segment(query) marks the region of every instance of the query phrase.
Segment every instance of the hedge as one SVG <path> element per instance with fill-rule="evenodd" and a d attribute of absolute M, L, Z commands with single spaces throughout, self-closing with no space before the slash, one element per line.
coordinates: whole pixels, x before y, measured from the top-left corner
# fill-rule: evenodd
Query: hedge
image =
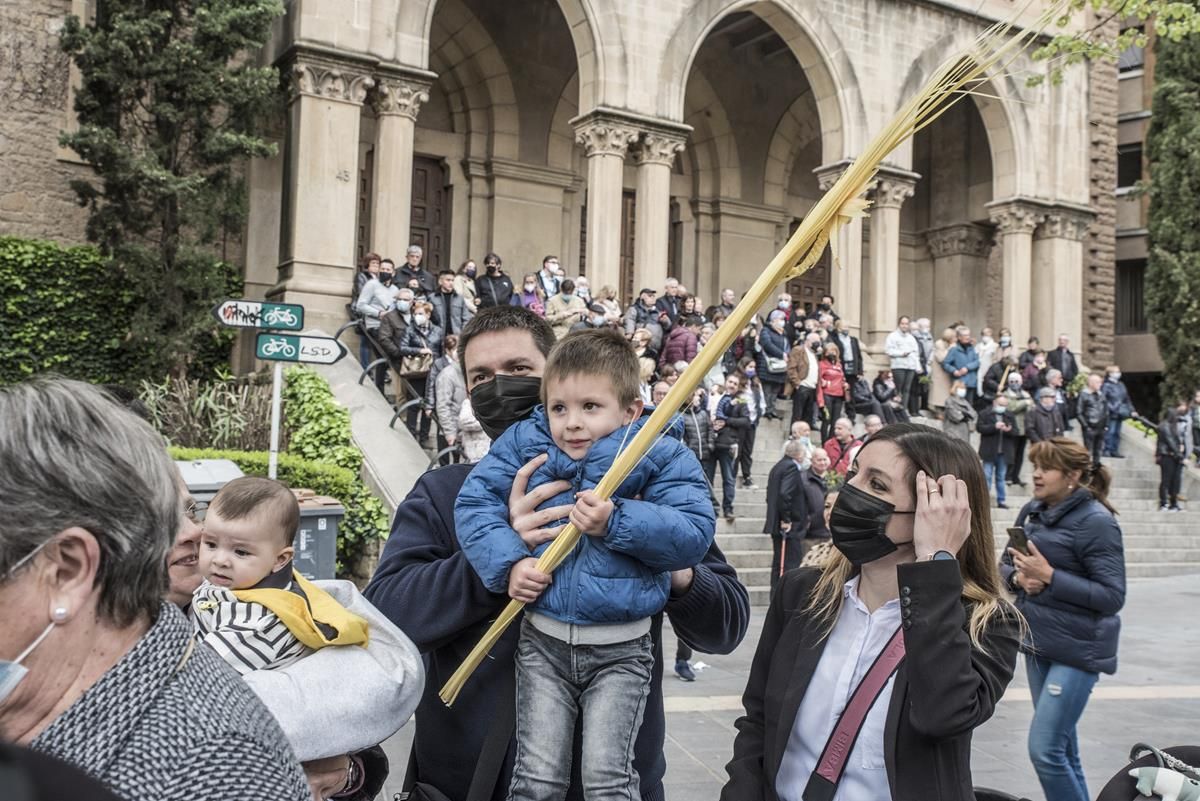
<path fill-rule="evenodd" d="M 14 383 L 47 371 L 97 383 L 121 383 L 132 386 L 144 378 L 159 382 L 170 368 L 153 346 L 132 344 L 131 323 L 139 308 L 160 302 L 153 287 L 133 286 L 120 279 L 121 271 L 89 246 L 66 247 L 52 242 L 0 236 L 0 385 Z M 197 340 L 190 370 L 193 375 L 208 376 L 218 367 L 227 366 L 232 334 L 214 323 L 211 335 Z M 229 291 L 240 295 L 241 281 L 233 265 L 221 264 Z"/>
<path fill-rule="evenodd" d="M 382 503 L 371 493 L 354 472 L 344 468 L 281 452 L 278 457 L 277 478 L 290 487 L 310 489 L 320 495 L 327 495 L 340 501 L 347 511 L 339 529 L 337 548 L 339 573 L 358 562 L 367 543 L 388 536 L 388 515 Z M 207 459 L 227 459 L 234 462 L 247 475 L 267 476 L 269 453 L 260 451 L 228 451 L 171 447 L 170 451 L 174 459 L 184 461 Z"/>

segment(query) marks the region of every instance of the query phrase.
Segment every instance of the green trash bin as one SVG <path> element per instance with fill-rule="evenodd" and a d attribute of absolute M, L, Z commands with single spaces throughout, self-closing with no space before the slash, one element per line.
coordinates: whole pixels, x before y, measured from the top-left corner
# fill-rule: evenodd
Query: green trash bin
<path fill-rule="evenodd" d="M 346 511 L 338 500 L 327 496 L 317 496 L 310 490 L 293 490 L 297 496 L 300 508 L 300 523 L 294 543 L 294 568 L 308 580 L 336 578 L 337 544 L 338 529 Z"/>

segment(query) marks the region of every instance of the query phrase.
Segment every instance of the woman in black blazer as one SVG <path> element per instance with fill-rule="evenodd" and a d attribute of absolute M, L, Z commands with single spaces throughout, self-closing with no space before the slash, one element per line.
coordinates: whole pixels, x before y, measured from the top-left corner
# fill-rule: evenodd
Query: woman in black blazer
<path fill-rule="evenodd" d="M 822 798 L 844 801 L 890 798 L 899 801 L 973 801 L 970 761 L 972 731 L 989 718 L 1013 675 L 1021 630 L 1020 616 L 1003 595 L 995 560 L 988 494 L 979 460 L 968 444 L 920 424 L 887 426 L 863 446 L 830 516 L 835 553 L 823 571 L 802 568 L 785 576 L 770 606 L 743 699 L 746 713 L 740 720 L 722 801 L 811 801 Z M 864 674 L 898 628 L 902 633 L 906 657 L 878 697 L 852 745 L 840 785 L 819 796 L 819 782 L 806 786 L 839 716 Z"/>

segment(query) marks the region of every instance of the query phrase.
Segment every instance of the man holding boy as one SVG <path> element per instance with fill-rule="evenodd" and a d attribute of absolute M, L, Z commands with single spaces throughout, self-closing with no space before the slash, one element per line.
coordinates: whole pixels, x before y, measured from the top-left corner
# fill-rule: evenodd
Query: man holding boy
<path fill-rule="evenodd" d="M 453 513 L 454 501 L 471 468 L 465 465 L 453 465 L 425 474 L 396 512 L 392 533 L 366 596 L 416 642 L 429 661 L 425 695 L 418 709 L 414 747 L 416 779 L 433 785 L 456 801 L 465 799 L 477 766 L 484 773 L 481 755 L 494 727 L 505 723 L 511 733 L 514 686 L 514 654 L 520 627 L 510 627 L 465 686 L 454 707 L 447 708 L 436 693 L 478 641 L 509 598 L 487 590 L 458 546 Z M 503 306 L 481 312 L 465 328 L 459 347 L 473 410 L 488 433 L 496 439 L 512 424 L 528 416 L 539 402 L 541 378 L 555 336 L 546 322 L 522 307 Z M 714 543 L 697 567 L 672 572 L 665 612 L 678 636 L 700 651 L 728 654 L 743 640 L 749 620 L 748 594 Z M 661 613 L 651 618 L 652 676 L 644 716 L 634 744 L 634 766 L 642 799 L 663 799 L 665 716 L 662 697 Z M 509 524 L 531 550 L 554 538 L 561 528 L 550 524 L 571 514 L 570 504 L 538 509 L 544 502 L 569 488 L 568 482 L 555 481 L 525 492 L 529 478 L 545 459 L 539 456 L 517 472 L 509 498 Z M 513 750 L 510 743 L 497 769 L 479 779 L 492 789 L 491 799 L 505 799 L 511 776 Z M 550 583 L 550 576 L 535 576 L 544 587 Z M 577 786 L 572 788 L 569 798 L 582 798 Z"/>

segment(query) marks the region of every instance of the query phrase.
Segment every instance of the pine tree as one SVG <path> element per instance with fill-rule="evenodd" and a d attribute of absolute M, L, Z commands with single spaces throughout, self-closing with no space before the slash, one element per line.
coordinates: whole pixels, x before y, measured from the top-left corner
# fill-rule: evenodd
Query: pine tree
<path fill-rule="evenodd" d="M 1147 151 L 1150 164 L 1149 253 L 1145 289 L 1147 317 L 1156 336 L 1164 363 L 1162 395 L 1166 404 L 1177 398 L 1189 398 L 1200 385 L 1200 48 L 1194 40 L 1160 38 L 1156 44 L 1155 87 Z"/>
<path fill-rule="evenodd" d="M 97 5 L 95 24 L 85 25 L 76 16 L 68 19 L 61 36 L 62 47 L 80 69 L 82 80 L 75 99 L 79 129 L 60 138 L 94 168 L 95 177 L 71 182 L 81 204 L 91 207 L 86 233 L 110 261 L 114 277 L 137 291 L 143 300 L 130 323 L 130 346 L 146 357 L 146 375 L 185 374 L 197 350 L 213 338 L 208 310 L 224 294 L 231 274 L 241 273 L 222 261 L 219 244 L 241 235 L 247 203 L 242 171 L 247 159 L 272 155 L 275 147 L 256 134 L 256 123 L 278 103 L 280 80 L 277 68 L 256 66 L 254 59 L 283 9 L 282 0 L 105 0 Z"/>

